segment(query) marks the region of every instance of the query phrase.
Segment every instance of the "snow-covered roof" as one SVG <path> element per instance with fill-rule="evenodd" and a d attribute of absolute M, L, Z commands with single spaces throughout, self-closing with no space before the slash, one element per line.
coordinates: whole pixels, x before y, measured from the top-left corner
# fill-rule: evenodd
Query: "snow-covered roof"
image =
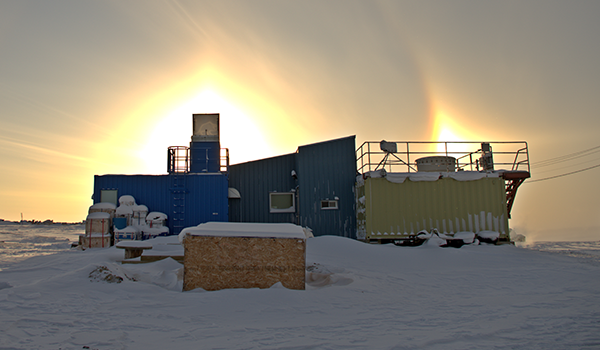
<path fill-rule="evenodd" d="M 447 172 L 418 172 L 388 173 L 381 171 L 373 171 L 365 173 L 365 177 L 375 178 L 379 178 L 383 177 L 389 181 L 395 183 L 402 183 L 407 179 L 414 182 L 419 181 L 435 181 L 441 178 L 446 178 L 446 177 L 454 179 L 458 181 L 472 181 L 491 177 L 496 178 L 501 176 L 502 172 L 489 172 L 469 171 Z M 363 175 L 359 175 L 359 180 L 362 181 Z"/>
<path fill-rule="evenodd" d="M 110 218 L 110 214 L 105 212 L 95 212 L 87 215 L 87 219 L 108 219 Z"/>
<path fill-rule="evenodd" d="M 142 204 L 138 205 L 133 205 L 132 208 L 133 211 L 142 212 L 148 212 L 148 207 L 145 205 Z"/>
<path fill-rule="evenodd" d="M 119 198 L 119 204 L 122 205 L 132 206 L 136 204 L 134 197 L 130 195 L 124 195 Z"/>
<path fill-rule="evenodd" d="M 114 232 L 117 233 L 138 233 L 140 232 L 139 228 L 138 228 L 134 226 L 128 226 L 122 229 L 114 229 Z"/>
<path fill-rule="evenodd" d="M 118 248 L 127 248 L 125 247 L 131 248 L 152 249 L 153 246 L 151 242 L 145 241 L 138 241 L 136 240 L 132 241 L 126 240 L 128 241 L 121 241 L 116 244 L 117 249 Z"/>
<path fill-rule="evenodd" d="M 91 206 L 90 209 L 116 209 L 116 205 L 112 203 L 104 202 L 100 202 L 102 203 L 97 203 Z"/>
<path fill-rule="evenodd" d="M 132 215 L 133 213 L 133 211 L 132 206 L 122 205 L 117 208 L 115 213 L 118 215 Z"/>
<path fill-rule="evenodd" d="M 222 222 L 209 222 L 193 227 L 189 227 L 182 230 L 179 236 L 181 242 L 186 235 L 220 237 L 245 237 L 268 238 L 284 238 L 305 239 L 306 236 L 302 227 L 297 225 L 286 223 L 244 223 Z"/>
<path fill-rule="evenodd" d="M 147 214 L 146 220 L 165 220 L 168 218 L 166 214 L 161 212 L 151 212 Z"/>

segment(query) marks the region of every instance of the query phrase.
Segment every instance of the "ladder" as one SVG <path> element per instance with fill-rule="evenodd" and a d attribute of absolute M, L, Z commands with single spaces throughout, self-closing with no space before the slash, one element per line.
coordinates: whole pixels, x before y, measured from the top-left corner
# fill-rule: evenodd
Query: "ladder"
<path fill-rule="evenodd" d="M 187 190 L 186 187 L 186 175 L 182 173 L 170 173 L 171 180 L 171 184 L 170 188 L 172 203 L 170 216 L 172 224 L 172 233 L 177 234 L 185 227 L 185 203 Z"/>

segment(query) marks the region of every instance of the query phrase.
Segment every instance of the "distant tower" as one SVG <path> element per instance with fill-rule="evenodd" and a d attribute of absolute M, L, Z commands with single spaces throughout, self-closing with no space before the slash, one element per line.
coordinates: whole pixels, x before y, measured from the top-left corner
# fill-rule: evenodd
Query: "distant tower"
<path fill-rule="evenodd" d="M 215 173 L 220 171 L 220 142 L 219 119 L 219 113 L 215 114 L 193 114 L 193 133 L 190 144 L 190 173 Z"/>

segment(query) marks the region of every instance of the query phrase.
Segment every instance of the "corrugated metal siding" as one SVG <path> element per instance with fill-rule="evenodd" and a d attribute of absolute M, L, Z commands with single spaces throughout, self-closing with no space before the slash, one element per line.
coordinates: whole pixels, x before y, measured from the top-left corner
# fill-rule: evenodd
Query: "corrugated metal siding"
<path fill-rule="evenodd" d="M 220 167 L 220 142 L 190 142 L 190 173 L 215 173 L 219 171 Z"/>
<path fill-rule="evenodd" d="M 299 213 L 301 224 L 310 227 L 315 235 L 336 235 L 355 238 L 356 234 L 356 227 L 354 191 L 354 186 L 356 171 L 355 146 L 355 136 L 299 147 L 297 157 L 297 168 L 300 198 Z M 333 200 L 338 197 L 338 209 L 322 210 L 321 205 L 321 200 Z"/>
<path fill-rule="evenodd" d="M 228 222 L 228 182 L 227 175 L 221 174 L 187 174 L 187 187 L 189 191 L 186 196 L 186 210 L 184 223 L 184 227 L 195 226 L 209 221 Z"/>
<path fill-rule="evenodd" d="M 162 212 L 168 215 L 169 230 L 173 233 L 178 233 L 182 227 L 193 226 L 210 221 L 228 221 L 227 190 L 228 186 L 227 175 L 218 173 L 216 174 L 140 175 L 95 175 L 94 180 L 94 204 L 100 200 L 100 192 L 104 189 L 117 189 L 119 197 L 123 195 L 132 195 L 138 204 L 146 205 L 150 211 Z M 184 208 L 177 208 L 173 187 L 184 188 Z M 174 210 L 183 209 L 180 225 L 176 225 Z"/>
<path fill-rule="evenodd" d="M 293 223 L 297 223 L 296 215 L 292 213 L 269 213 L 269 192 L 288 192 L 295 189 L 297 185 L 290 172 L 296 168 L 296 153 L 281 156 L 229 166 L 229 186 L 240 191 L 241 199 L 230 199 L 230 221 L 235 222 Z"/>
<path fill-rule="evenodd" d="M 288 222 L 310 227 L 316 235 L 337 235 L 355 238 L 354 185 L 356 171 L 355 148 L 355 136 L 298 147 L 298 153 L 229 166 L 230 186 L 240 191 L 241 199 L 230 199 L 230 222 Z M 269 191 L 288 192 L 297 188 L 297 204 L 298 216 L 294 213 L 269 213 Z M 327 199 L 333 200 L 339 197 L 338 210 L 321 210 L 320 201 Z M 291 170 L 296 170 L 298 180 L 292 179 Z"/>
<path fill-rule="evenodd" d="M 366 212 L 366 204 L 365 187 L 364 182 L 362 179 L 362 175 L 358 175 L 356 179 L 355 195 L 356 221 L 356 233 L 357 239 L 366 240 L 366 225 L 367 221 Z"/>
<path fill-rule="evenodd" d="M 499 178 L 487 178 L 471 181 L 459 181 L 449 178 L 445 178 L 435 181 L 420 181 L 414 182 L 407 180 L 401 184 L 389 182 L 384 178 L 369 178 L 364 181 L 364 188 L 357 188 L 359 207 L 357 214 L 360 225 L 359 230 L 364 228 L 367 238 L 400 238 L 424 229 L 428 231 L 436 227 L 440 232 L 453 233 L 464 231 L 478 232 L 486 230 L 496 231 L 503 235 L 507 235 L 509 230 L 504 181 Z M 364 208 L 360 202 L 364 202 Z"/>

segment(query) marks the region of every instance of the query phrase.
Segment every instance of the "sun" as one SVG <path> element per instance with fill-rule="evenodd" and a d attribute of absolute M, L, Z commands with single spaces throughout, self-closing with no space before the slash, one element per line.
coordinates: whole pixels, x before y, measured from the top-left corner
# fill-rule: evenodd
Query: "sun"
<path fill-rule="evenodd" d="M 450 114 L 441 109 L 437 109 L 434 115 L 431 136 L 431 141 L 448 142 L 476 141 L 477 137 L 469 130 L 470 126 L 469 124 L 461 123 L 459 118 L 451 117 Z M 447 151 L 450 152 L 469 152 L 472 147 L 466 144 L 455 144 L 451 143 L 447 144 L 448 150 L 445 144 L 435 144 L 433 151 L 443 154 Z"/>
<path fill-rule="evenodd" d="M 220 138 L 221 148 L 229 148 L 230 163 L 237 163 L 256 159 L 272 152 L 261 131 L 250 117 L 233 103 L 211 88 L 206 88 L 193 95 L 191 99 L 181 104 L 157 122 L 147 139 L 147 143 L 140 152 L 140 157 L 144 160 L 146 171 L 152 174 L 158 174 L 166 172 L 166 154 L 168 146 L 188 146 L 192 136 L 192 115 L 200 113 L 220 113 Z"/>

